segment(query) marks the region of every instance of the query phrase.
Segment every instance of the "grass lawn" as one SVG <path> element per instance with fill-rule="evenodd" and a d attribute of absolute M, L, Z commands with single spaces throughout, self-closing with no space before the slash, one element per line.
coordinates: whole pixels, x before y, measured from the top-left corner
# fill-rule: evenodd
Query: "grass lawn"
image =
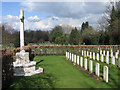
<path fill-rule="evenodd" d="M 44 68 L 45 72 L 43 73 L 32 76 L 26 77 L 15 77 L 14 80 L 13 84 L 9 87 L 14 88 L 117 88 L 117 83 L 118 83 L 116 79 L 118 79 L 118 72 L 114 71 L 113 70 L 113 74 L 111 81 L 108 83 L 106 83 L 102 81 L 97 81 L 93 79 L 89 76 L 86 73 L 82 72 L 75 67 L 67 61 L 65 60 L 65 56 L 41 56 L 39 57 L 35 57 L 34 60 L 35 61 L 37 62 L 37 67 L 40 67 Z M 112 71 L 108 71 L 111 72 L 112 74 Z M 117 76 L 116 74 L 117 72 Z"/>

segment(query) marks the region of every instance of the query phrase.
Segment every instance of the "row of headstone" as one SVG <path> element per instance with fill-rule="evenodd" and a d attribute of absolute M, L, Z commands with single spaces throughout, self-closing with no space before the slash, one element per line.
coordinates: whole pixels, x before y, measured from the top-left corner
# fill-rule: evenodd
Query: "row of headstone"
<path fill-rule="evenodd" d="M 101 55 L 101 58 L 100 58 L 99 53 L 97 53 L 97 61 L 99 61 L 100 60 L 101 62 L 106 62 L 107 64 L 109 64 L 109 51 L 107 51 L 107 55 L 104 56 L 104 53 L 103 54 L 100 54 Z M 89 57 L 91 59 L 95 60 L 96 58 L 95 57 L 96 55 L 95 55 L 95 52 L 94 51 L 92 56 L 92 52 L 91 51 L 89 56 L 89 52 L 87 51 L 87 55 L 86 55 L 86 51 L 84 51 L 82 50 L 82 56 L 86 57 L 86 56 Z M 115 65 L 115 60 L 117 58 L 118 59 L 118 54 L 120 53 L 118 51 L 116 52 L 116 56 L 113 56 L 113 52 L 111 53 L 112 55 L 111 55 L 111 60 L 112 60 L 111 64 Z M 106 61 L 103 60 L 106 58 Z M 102 52 L 100 51 L 100 52 Z M 104 57 L 106 57 L 104 58 Z M 104 50 L 105 51 L 105 50 Z M 101 60 L 100 59 L 101 59 Z"/>
<path fill-rule="evenodd" d="M 102 55 L 107 56 L 105 55 L 109 56 L 109 52 L 108 50 L 106 55 L 105 52 L 105 51 L 104 49 L 102 54 L 102 50 L 100 50 L 100 55 L 104 54 Z M 115 58 L 118 59 L 119 54 L 119 50 L 118 49 L 116 53 L 115 51 Z M 110 55 L 111 54 L 110 56 L 112 59 L 113 55 L 113 50 L 111 49 Z"/>
<path fill-rule="evenodd" d="M 102 50 L 100 49 L 100 52 L 101 54 L 99 55 L 99 53 L 98 52 L 96 56 L 97 56 L 97 61 L 106 62 L 108 65 L 110 62 L 109 62 L 109 57 L 110 55 L 109 55 L 109 51 L 107 51 L 107 55 L 105 55 L 105 50 L 103 50 L 103 54 L 102 54 Z M 89 51 L 84 51 L 82 50 L 82 56 L 84 56 L 84 57 L 89 57 L 91 59 L 95 60 L 96 58 L 95 58 L 95 52 L 94 51 L 92 56 L 92 52 L 89 52 Z M 111 49 L 111 64 L 115 65 L 115 60 L 116 58 L 118 59 L 119 50 L 117 50 L 116 54 L 115 54 L 115 56 L 113 56 L 113 53 Z M 106 59 L 106 61 L 103 60 Z M 86 54 L 86 52 L 88 53 Z M 118 66 L 120 66 L 119 64 Z M 101 58 L 100 58 L 101 55 Z M 105 56 L 104 55 L 105 55 Z M 120 61 L 119 62 L 120 62 Z"/>
<path fill-rule="evenodd" d="M 70 61 L 76 64 L 81 66 L 82 67 L 86 70 L 88 70 L 88 65 L 87 67 L 88 63 L 87 65 L 88 61 L 86 57 L 84 60 L 84 63 L 83 63 L 83 59 L 82 55 L 80 58 L 79 55 L 71 54 L 73 53 L 66 52 L 66 56 L 67 60 L 72 60 Z M 108 81 L 108 67 L 106 66 L 104 66 L 103 74 L 103 78 L 107 83 Z M 99 78 L 100 74 L 100 64 L 98 63 L 96 63 L 95 68 L 95 73 Z M 89 62 L 89 72 L 92 73 L 93 73 L 93 62 L 91 59 Z M 83 66 L 83 65 L 84 64 L 84 67 Z M 79 61 L 79 59 L 80 59 L 80 60 Z"/>

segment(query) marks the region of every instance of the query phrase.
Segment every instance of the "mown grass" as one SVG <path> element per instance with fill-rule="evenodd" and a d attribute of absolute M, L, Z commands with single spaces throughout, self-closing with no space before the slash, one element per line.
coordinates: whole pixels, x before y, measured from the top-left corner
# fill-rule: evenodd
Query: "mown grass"
<path fill-rule="evenodd" d="M 109 80 L 111 81 L 108 83 L 103 82 L 105 81 L 99 81 L 99 82 L 93 79 L 88 75 L 86 73 L 82 72 L 72 65 L 72 64 L 65 60 L 65 56 L 39 56 L 41 57 L 35 57 L 34 60 L 35 61 L 37 62 L 37 67 L 41 67 L 44 68 L 45 72 L 43 73 L 32 76 L 26 77 L 15 77 L 14 80 L 13 84 L 9 87 L 12 88 L 117 88 L 118 86 L 118 70 L 113 68 L 114 69 L 110 68 L 109 70 L 110 74 Z"/>

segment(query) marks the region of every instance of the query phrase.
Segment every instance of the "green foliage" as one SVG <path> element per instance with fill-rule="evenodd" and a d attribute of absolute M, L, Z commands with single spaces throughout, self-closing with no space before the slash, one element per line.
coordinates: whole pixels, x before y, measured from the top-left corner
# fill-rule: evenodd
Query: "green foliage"
<path fill-rule="evenodd" d="M 82 31 L 87 28 L 89 27 L 89 23 L 87 22 L 84 23 L 83 21 L 81 31 Z"/>
<path fill-rule="evenodd" d="M 13 78 L 14 80 L 13 75 L 13 68 L 12 64 L 13 62 L 13 58 L 12 54 L 3 54 L 1 58 L 2 62 L 2 71 L 1 69 L 2 75 L 2 88 L 6 88 L 10 86 L 13 82 Z"/>
<path fill-rule="evenodd" d="M 69 40 L 70 44 L 74 45 L 78 45 L 79 43 L 79 37 L 78 39 L 79 33 L 76 27 L 75 28 L 74 30 L 73 28 L 70 34 Z"/>
<path fill-rule="evenodd" d="M 29 31 L 25 31 L 25 40 L 26 44 L 31 43 L 43 43 L 47 41 L 49 41 L 49 32 L 45 31 L 37 30 L 38 31 L 33 31 L 27 30 Z"/>
<path fill-rule="evenodd" d="M 108 42 L 109 40 L 109 44 L 120 44 L 120 27 L 119 22 L 120 24 L 120 18 L 119 20 L 120 16 L 120 13 L 119 15 L 120 11 L 119 5 L 117 6 L 117 4 L 115 5 L 113 5 L 112 8 L 109 21 L 107 21 L 109 24 L 108 28 L 107 26 L 107 31 L 109 38 Z M 120 4 L 120 2 L 118 2 L 118 4 Z"/>
<path fill-rule="evenodd" d="M 61 39 L 56 37 L 61 37 L 63 35 L 62 28 L 60 26 L 56 26 L 52 31 L 50 37 L 50 42 L 54 42 L 55 44 L 55 39 L 58 38 L 56 39 Z"/>
<path fill-rule="evenodd" d="M 15 48 L 20 47 L 20 38 L 18 36 L 13 43 L 14 43 L 14 47 L 17 47 Z"/>

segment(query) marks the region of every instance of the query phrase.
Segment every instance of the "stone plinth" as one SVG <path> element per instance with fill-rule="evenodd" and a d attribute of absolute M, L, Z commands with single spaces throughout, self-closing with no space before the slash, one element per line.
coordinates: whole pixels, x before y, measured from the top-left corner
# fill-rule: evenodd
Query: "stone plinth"
<path fill-rule="evenodd" d="M 36 74 L 41 73 L 43 72 L 43 68 L 36 68 L 35 65 L 36 67 L 36 62 L 34 61 L 30 61 L 29 58 L 29 52 L 26 52 L 23 50 L 17 53 L 16 54 L 16 62 L 13 62 L 14 70 L 14 76 L 31 76 Z"/>

